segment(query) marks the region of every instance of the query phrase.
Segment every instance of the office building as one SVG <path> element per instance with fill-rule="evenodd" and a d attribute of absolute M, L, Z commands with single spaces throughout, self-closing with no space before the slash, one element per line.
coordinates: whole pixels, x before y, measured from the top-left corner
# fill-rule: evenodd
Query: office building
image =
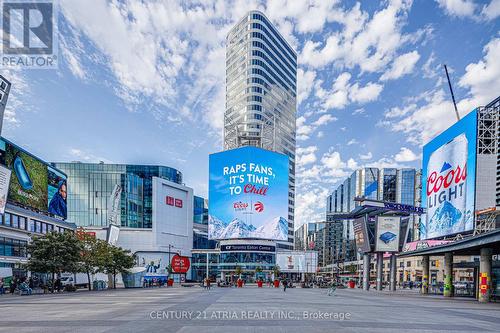
<path fill-rule="evenodd" d="M 295 174 L 296 94 L 297 54 L 264 14 L 258 11 L 249 11 L 227 35 L 226 68 L 226 108 L 224 116 L 224 150 L 250 145 L 282 153 L 289 157 L 289 209 L 288 218 L 289 228 L 288 241 L 277 243 L 278 248 L 293 249 L 294 212 L 295 202 Z"/>
<path fill-rule="evenodd" d="M 336 188 L 327 198 L 326 204 L 327 212 L 327 222 L 336 226 L 330 228 L 332 232 L 340 234 L 340 244 L 331 247 L 333 258 L 341 258 L 338 260 L 354 260 L 356 257 L 356 252 L 354 240 L 354 233 L 352 221 L 346 220 L 337 221 L 332 217 L 336 214 L 351 212 L 356 206 L 355 197 L 364 197 L 369 199 L 408 204 L 414 206 L 420 206 L 421 190 L 421 171 L 409 168 L 398 169 L 394 168 L 363 168 L 355 171 Z M 414 239 L 418 234 L 419 216 L 412 216 L 410 226 L 410 239 Z M 332 239 L 339 239 L 335 234 Z"/>
<path fill-rule="evenodd" d="M 91 226 L 106 227 L 111 221 L 115 224 L 125 227 L 138 228 L 152 228 L 152 208 L 153 188 L 152 177 L 158 177 L 182 185 L 182 173 L 174 168 L 163 166 L 90 163 L 73 162 L 69 163 L 52 163 L 68 175 L 68 218 L 79 226 Z M 111 211 L 110 207 L 116 203 L 114 216 L 108 216 Z M 113 202 L 112 196 L 118 200 Z"/>

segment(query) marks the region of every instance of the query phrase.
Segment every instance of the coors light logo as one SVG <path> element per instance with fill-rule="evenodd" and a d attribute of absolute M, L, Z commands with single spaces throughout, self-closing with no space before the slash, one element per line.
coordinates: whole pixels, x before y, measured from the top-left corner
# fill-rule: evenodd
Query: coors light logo
<path fill-rule="evenodd" d="M 457 232 L 465 222 L 466 211 L 467 161 L 468 142 L 465 134 L 461 134 L 449 142 L 440 147 L 431 154 L 427 167 L 427 180 L 426 184 L 427 204 L 427 238 L 437 237 Z"/>

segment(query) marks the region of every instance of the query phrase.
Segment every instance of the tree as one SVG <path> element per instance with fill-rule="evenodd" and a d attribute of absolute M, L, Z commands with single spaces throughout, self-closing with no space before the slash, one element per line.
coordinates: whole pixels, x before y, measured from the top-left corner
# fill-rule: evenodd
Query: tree
<path fill-rule="evenodd" d="M 80 237 L 80 241 L 82 245 L 82 250 L 80 254 L 80 271 L 81 271 L 87 274 L 88 282 L 88 290 L 91 291 L 91 275 L 95 274 L 101 271 L 100 268 L 104 266 L 104 261 L 106 260 L 108 248 L 107 244 L 105 241 L 97 239 L 93 236 L 84 233 Z"/>
<path fill-rule="evenodd" d="M 119 273 L 125 273 L 129 269 L 133 267 L 135 263 L 135 257 L 130 254 L 130 250 L 125 250 L 119 247 L 114 246 L 106 243 L 106 251 L 105 257 L 102 263 L 100 268 L 102 268 L 104 272 L 113 276 L 113 288 L 116 289 L 116 275 Z"/>
<path fill-rule="evenodd" d="M 279 276 L 280 272 L 280 267 L 277 265 L 273 267 L 273 269 L 274 279 L 277 280 Z"/>
<path fill-rule="evenodd" d="M 243 269 L 239 266 L 237 266 L 235 270 L 235 274 L 239 276 L 239 278 L 241 278 L 242 270 Z"/>
<path fill-rule="evenodd" d="M 51 232 L 44 236 L 34 237 L 32 241 L 28 246 L 28 251 L 29 257 L 27 265 L 27 269 L 33 272 L 47 273 L 51 273 L 52 279 L 52 285 L 53 287 L 56 273 L 69 272 L 74 273 L 79 271 L 80 254 L 82 250 L 82 245 L 79 241 L 74 233 L 70 232 Z M 52 287 L 52 292 L 55 290 Z"/>

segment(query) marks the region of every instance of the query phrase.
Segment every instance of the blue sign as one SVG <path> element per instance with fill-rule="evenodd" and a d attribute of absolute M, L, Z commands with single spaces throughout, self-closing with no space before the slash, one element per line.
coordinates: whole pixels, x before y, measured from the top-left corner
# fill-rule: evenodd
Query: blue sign
<path fill-rule="evenodd" d="M 423 150 L 422 189 L 422 206 L 426 207 L 427 212 L 425 221 L 420 226 L 421 239 L 436 238 L 472 230 L 474 226 L 475 194 L 476 161 L 477 137 L 477 110 L 474 110 L 424 146 Z"/>
<path fill-rule="evenodd" d="M 209 239 L 228 239 L 249 238 L 279 240 L 288 240 L 288 195 L 289 161 L 286 155 L 254 147 L 244 147 L 210 155 L 209 162 Z"/>

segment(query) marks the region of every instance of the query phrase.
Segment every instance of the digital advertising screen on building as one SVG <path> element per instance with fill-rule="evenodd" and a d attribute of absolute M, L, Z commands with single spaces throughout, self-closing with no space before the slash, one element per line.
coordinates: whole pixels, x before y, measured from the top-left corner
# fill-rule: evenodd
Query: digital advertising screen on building
<path fill-rule="evenodd" d="M 398 252 L 399 250 L 400 227 L 401 217 L 377 216 L 376 231 L 375 251 L 380 252 Z"/>
<path fill-rule="evenodd" d="M 288 252 L 284 253 L 276 253 L 276 264 L 281 272 L 297 272 L 301 273 L 306 271 L 306 259 L 304 253 L 292 252 Z"/>
<path fill-rule="evenodd" d="M 477 129 L 477 111 L 474 110 L 428 143 L 423 147 L 422 202 L 423 206 L 427 209 L 425 221 L 421 226 L 421 239 L 430 239 L 472 230 L 474 226 L 475 193 Z"/>
<path fill-rule="evenodd" d="M 227 239 L 250 238 L 277 240 L 288 240 L 288 189 L 289 167 L 288 156 L 255 147 L 243 147 L 210 155 L 209 160 L 209 239 Z"/>
<path fill-rule="evenodd" d="M 4 139 L 0 139 L 0 164 L 11 170 L 11 175 L 8 196 L 8 201 L 15 204 L 34 209 L 41 212 L 47 212 L 63 219 L 67 218 L 67 179 L 66 175 L 44 162 Z"/>

